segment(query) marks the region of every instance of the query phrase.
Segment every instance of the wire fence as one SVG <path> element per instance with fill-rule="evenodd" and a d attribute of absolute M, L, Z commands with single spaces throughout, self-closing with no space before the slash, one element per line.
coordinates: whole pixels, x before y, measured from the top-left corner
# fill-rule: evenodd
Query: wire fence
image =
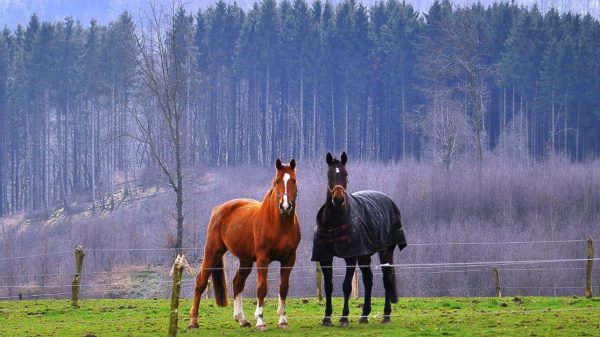
<path fill-rule="evenodd" d="M 439 246 L 469 246 L 514 245 L 534 244 L 565 243 L 578 243 L 585 242 L 588 240 L 576 239 L 568 239 L 566 240 L 551 240 L 529 241 L 502 241 L 468 242 L 441 242 L 419 243 L 411 243 L 408 245 L 418 247 Z M 202 247 L 171 248 L 156 248 L 148 247 L 146 248 L 86 248 L 86 252 L 158 252 L 175 252 L 179 250 L 186 252 L 202 250 Z M 15 260 L 41 257 L 46 256 L 65 254 L 72 254 L 73 250 L 65 250 L 61 251 L 35 254 L 25 256 L 7 257 L 0 258 L 0 260 Z"/>
<path fill-rule="evenodd" d="M 491 275 L 491 267 L 501 267 L 503 278 L 510 281 L 501 286 L 505 293 L 563 295 L 580 294 L 583 287 L 574 285 L 573 280 L 565 279 L 565 274 L 570 274 L 581 284 L 581 274 L 587 269 L 582 265 L 590 261 L 596 261 L 600 259 L 581 256 L 568 258 L 550 258 L 463 261 L 457 262 L 432 262 L 356 265 L 356 271 L 365 266 L 371 268 L 374 276 L 383 275 L 383 269 L 393 267 L 400 282 L 400 292 L 410 296 L 472 296 L 476 295 L 493 296 L 495 288 Z M 133 271 L 126 266 L 117 266 L 113 269 L 87 271 L 81 272 L 80 294 L 87 296 L 108 297 L 167 297 L 172 282 L 168 276 L 168 268 L 149 268 Z M 69 280 L 73 275 L 72 271 L 65 270 L 58 273 L 13 273 L 12 275 L 0 274 L 0 299 L 5 300 L 21 298 L 55 298 L 72 294 L 68 291 L 72 288 Z M 562 239 L 558 240 L 455 242 L 423 242 L 410 244 L 410 246 L 429 248 L 469 246 L 493 247 L 511 245 L 531 245 L 529 246 L 568 244 L 578 244 L 588 241 L 579 239 Z M 302 285 L 307 291 L 300 295 L 315 295 L 311 280 L 316 281 L 315 277 L 316 266 L 313 262 L 294 265 L 291 283 Z M 87 254 L 99 253 L 158 252 L 164 255 L 166 260 L 176 252 L 176 248 L 158 248 L 146 247 L 120 248 L 90 248 L 85 250 Z M 18 256 L 6 256 L 1 258 L 2 262 L 27 260 L 43 257 L 55 257 L 59 255 L 72 255 L 73 251 L 63 250 Z M 268 267 L 269 294 L 274 296 L 279 280 L 279 271 L 285 267 L 274 265 L 263 267 L 254 265 L 248 269 L 260 270 Z M 334 281 L 345 277 L 346 266 L 339 261 L 332 266 Z M 552 284 L 531 285 L 529 281 L 523 282 L 523 275 L 529 275 L 530 279 L 533 273 L 535 277 L 548 280 L 554 278 Z M 192 295 L 195 284 L 191 274 L 186 282 L 181 283 L 182 291 L 185 295 Z M 252 273 L 247 282 L 246 295 L 252 296 L 252 286 L 256 284 L 256 273 Z M 463 281 L 461 287 L 459 282 L 447 282 L 453 286 L 440 286 L 444 278 L 457 277 Z M 225 269 L 229 271 L 244 269 L 235 263 L 235 259 L 231 259 Z M 201 249 L 194 247 L 186 247 L 181 250 L 187 253 Z M 133 277 L 146 272 L 148 277 Z M 376 287 L 373 291 L 381 293 L 382 289 Z M 561 276 L 562 283 L 557 281 L 555 276 Z M 211 267 L 206 270 L 217 270 L 222 268 Z M 151 295 L 145 290 L 152 289 Z M 598 272 L 594 270 L 596 280 Z M 339 291 L 333 295 L 342 295 Z"/>

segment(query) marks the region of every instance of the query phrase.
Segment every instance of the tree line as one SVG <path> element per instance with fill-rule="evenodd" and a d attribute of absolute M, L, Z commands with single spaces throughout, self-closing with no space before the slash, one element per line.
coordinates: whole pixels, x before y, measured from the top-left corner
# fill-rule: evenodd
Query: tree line
<path fill-rule="evenodd" d="M 456 160 L 501 154 L 523 162 L 560 154 L 577 161 L 598 157 L 600 144 L 600 24 L 592 17 L 503 3 L 457 7 L 446 0 L 434 2 L 426 13 L 418 13 L 409 3 L 390 0 L 367 7 L 353 0 L 338 3 L 264 0 L 247 9 L 221 1 L 193 13 L 180 6 L 163 12 L 172 19 L 167 29 L 173 48 L 161 54 L 183 74 L 177 91 L 180 126 L 180 164 L 184 167 L 237 165 L 247 163 L 270 166 L 277 157 L 319 160 L 324 152 L 346 150 L 354 159 L 390 161 L 411 157 L 451 166 Z M 60 203 L 66 208 L 81 197 L 110 208 L 110 197 L 118 190 L 128 193 L 130 178 L 157 166 L 156 155 L 163 151 L 164 165 L 176 165 L 168 143 L 172 136 L 166 126 L 151 134 L 153 147 L 142 134 L 138 117 L 159 110 L 157 100 L 148 98 L 152 86 L 140 84 L 144 70 L 153 69 L 153 61 L 140 68 L 142 55 L 136 34 L 144 23 L 151 30 L 153 20 L 137 19 L 125 12 L 106 26 L 93 21 L 86 25 L 70 18 L 57 22 L 41 22 L 34 14 L 26 27 L 5 28 L 0 37 L 0 216 L 20 211 L 45 209 Z"/>

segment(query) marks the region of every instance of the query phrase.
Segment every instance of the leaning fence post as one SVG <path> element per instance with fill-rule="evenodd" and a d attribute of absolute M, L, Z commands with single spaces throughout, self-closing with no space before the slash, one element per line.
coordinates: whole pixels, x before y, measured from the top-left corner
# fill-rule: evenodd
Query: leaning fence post
<path fill-rule="evenodd" d="M 497 267 L 493 267 L 492 269 L 494 277 L 495 285 L 496 297 L 502 297 L 502 293 L 500 283 L 500 279 L 499 268 Z"/>
<path fill-rule="evenodd" d="M 186 265 L 185 259 L 184 255 L 178 254 L 175 260 L 172 270 L 173 282 L 172 287 L 171 302 L 171 306 L 169 326 L 168 336 L 173 337 L 177 335 L 178 315 L 178 311 L 180 295 L 181 282 L 183 270 Z"/>
<path fill-rule="evenodd" d="M 593 255 L 593 241 L 591 236 L 589 236 L 587 240 L 587 255 L 586 278 L 586 282 L 585 295 L 587 298 L 591 298 L 593 294 L 592 293 L 592 277 Z"/>
<path fill-rule="evenodd" d="M 351 295 L 353 299 L 358 299 L 359 295 L 358 278 L 358 272 L 355 268 L 355 272 L 353 276 L 352 283 L 352 290 Z"/>
<path fill-rule="evenodd" d="M 319 301 L 322 301 L 322 296 L 323 298 L 322 291 L 322 271 L 321 266 L 319 262 L 316 262 L 316 284 L 317 296 Z"/>
<path fill-rule="evenodd" d="M 72 296 L 71 300 L 72 308 L 78 308 L 78 296 L 80 289 L 81 274 L 83 262 L 84 256 L 85 258 L 85 253 L 82 246 L 78 245 L 75 249 L 75 274 L 72 283 Z"/>

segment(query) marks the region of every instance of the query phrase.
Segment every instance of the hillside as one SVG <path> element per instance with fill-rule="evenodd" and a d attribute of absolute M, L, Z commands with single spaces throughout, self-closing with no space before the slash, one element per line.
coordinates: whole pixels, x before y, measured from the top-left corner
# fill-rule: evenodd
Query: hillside
<path fill-rule="evenodd" d="M 451 170 L 436 169 L 421 163 L 405 161 L 391 166 L 364 162 L 349 164 L 350 190 L 375 189 L 387 193 L 398 203 L 410 246 L 396 256 L 399 289 L 409 296 L 478 296 L 494 294 L 490 266 L 455 268 L 444 264 L 489 261 L 576 259 L 585 257 L 585 240 L 589 234 L 600 239 L 600 179 L 597 175 L 599 162 L 580 164 L 552 161 L 536 166 L 506 169 L 505 163 L 495 162 L 484 166 L 480 190 L 475 183 L 476 170 L 468 165 Z M 90 202 L 82 201 L 71 204 L 67 213 L 61 206 L 49 211 L 46 216 L 28 217 L 24 214 L 2 218 L 0 297 L 16 298 L 19 292 L 26 297 L 45 297 L 68 292 L 73 270 L 73 247 L 81 244 L 87 253 L 84 263 L 83 291 L 89 297 L 167 297 L 169 288 L 168 271 L 172 262 L 175 229 L 173 192 L 155 181 L 139 179 L 131 183 L 128 196 L 119 188 L 115 189 L 113 207 L 108 196 L 98 202 L 96 214 L 92 214 Z M 270 185 L 273 168 L 245 167 L 189 171 L 185 193 L 184 246 L 195 271 L 202 254 L 206 225 L 213 207 L 227 200 L 239 197 L 261 199 Z M 314 216 L 325 198 L 324 164 L 300 163 L 298 169 L 299 194 L 298 209 L 302 230 L 302 239 L 290 291 L 293 296 L 314 296 L 314 266 L 310 261 Z M 560 263 L 535 263 L 503 267 L 508 294 L 532 294 L 575 295 L 580 293 L 584 272 L 582 263 L 565 261 Z M 278 264 L 272 264 L 270 294 L 276 294 Z M 190 297 L 194 282 L 189 274 L 182 289 L 184 297 Z M 255 278 L 254 271 L 249 278 L 246 295 L 253 296 Z M 425 263 L 443 264 L 429 269 L 416 269 L 410 265 Z M 234 273 L 238 260 L 228 257 L 228 273 Z M 382 294 L 381 280 L 376 275 L 375 294 Z M 341 282 L 341 272 L 336 272 L 336 282 Z M 447 243 L 482 243 L 465 245 L 451 245 Z M 596 281 L 600 274 L 596 268 L 594 276 Z M 512 241 L 516 243 L 493 244 Z"/>

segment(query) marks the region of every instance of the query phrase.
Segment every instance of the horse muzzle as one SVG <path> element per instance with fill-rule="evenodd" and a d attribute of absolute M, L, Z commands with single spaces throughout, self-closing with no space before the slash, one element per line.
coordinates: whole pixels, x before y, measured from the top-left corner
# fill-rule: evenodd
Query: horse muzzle
<path fill-rule="evenodd" d="M 345 199 L 342 195 L 342 197 L 333 197 L 331 200 L 334 207 L 337 208 L 343 207 L 345 203 Z"/>
<path fill-rule="evenodd" d="M 294 203 L 291 202 L 287 203 L 284 202 L 279 204 L 279 210 L 281 215 L 290 215 L 293 213 L 294 207 Z"/>

